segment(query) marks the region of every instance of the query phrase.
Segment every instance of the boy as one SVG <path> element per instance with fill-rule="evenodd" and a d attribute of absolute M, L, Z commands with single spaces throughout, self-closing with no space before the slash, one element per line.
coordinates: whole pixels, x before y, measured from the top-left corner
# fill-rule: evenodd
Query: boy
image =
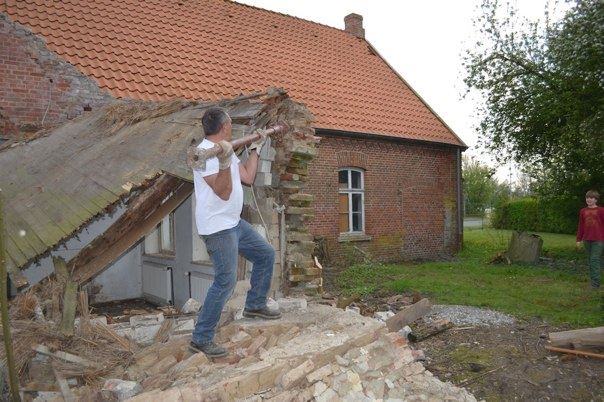
<path fill-rule="evenodd" d="M 582 242 L 587 252 L 592 289 L 598 289 L 600 285 L 602 259 L 602 255 L 604 248 L 604 207 L 597 206 L 600 196 L 598 192 L 594 190 L 589 190 L 585 196 L 587 207 L 581 209 L 579 215 L 579 220 L 576 243 L 578 250 Z"/>

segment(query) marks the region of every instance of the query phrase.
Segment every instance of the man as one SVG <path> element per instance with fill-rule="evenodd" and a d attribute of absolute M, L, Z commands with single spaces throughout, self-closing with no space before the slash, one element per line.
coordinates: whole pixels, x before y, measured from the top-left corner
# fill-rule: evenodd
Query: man
<path fill-rule="evenodd" d="M 228 355 L 226 349 L 214 343 L 213 338 L 223 307 L 232 294 L 237 281 L 237 274 L 238 253 L 253 263 L 251 278 L 251 289 L 248 291 L 243 316 L 250 318 L 278 319 L 281 312 L 269 310 L 266 305 L 267 295 L 271 282 L 275 252 L 269 243 L 253 229 L 251 225 L 240 217 L 243 204 L 243 192 L 242 183 L 250 185 L 254 182 L 260 152 L 267 135 L 261 130 L 262 138 L 251 145 L 249 158 L 243 164 L 234 154 L 230 142 L 232 135 L 232 126 L 230 117 L 223 108 L 212 107 L 204 113 L 202 123 L 206 137 L 197 148 L 206 149 L 211 148 L 218 144 L 222 149 L 220 156 L 207 160 L 205 170 L 194 170 L 194 182 L 196 202 L 195 214 L 198 233 L 203 239 L 213 263 L 215 274 L 214 281 L 208 292 L 193 333 L 190 348 L 196 352 L 203 352 L 209 357 L 220 357 Z"/>

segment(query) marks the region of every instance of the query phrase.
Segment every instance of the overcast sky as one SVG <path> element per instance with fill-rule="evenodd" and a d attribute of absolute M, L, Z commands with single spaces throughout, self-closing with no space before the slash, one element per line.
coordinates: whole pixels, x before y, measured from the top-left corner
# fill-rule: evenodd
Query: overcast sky
<path fill-rule="evenodd" d="M 460 99 L 465 90 L 461 62 L 463 53 L 476 39 L 472 20 L 478 13 L 481 0 L 370 0 L 236 0 L 240 2 L 283 13 L 338 28 L 344 29 L 344 16 L 353 12 L 362 15 L 366 38 L 441 117 L 470 148 L 466 153 L 477 156 L 486 161 L 488 157 L 475 148 L 477 137 L 474 127 L 479 122 L 475 116 L 476 100 Z M 541 18 L 548 0 L 510 0 L 524 16 L 531 19 Z M 500 180 L 507 178 L 509 167 L 503 167 L 497 175 Z"/>

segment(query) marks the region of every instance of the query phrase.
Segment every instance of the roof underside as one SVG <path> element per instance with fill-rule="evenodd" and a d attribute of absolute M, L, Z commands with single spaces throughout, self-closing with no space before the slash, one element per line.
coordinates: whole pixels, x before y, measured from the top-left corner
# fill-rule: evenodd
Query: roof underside
<path fill-rule="evenodd" d="M 32 0 L 7 0 L 4 11 L 14 20 L 25 25 L 45 38 L 49 48 L 98 82 L 99 86 L 117 97 L 147 100 L 163 100 L 178 97 L 210 101 L 262 90 L 269 86 L 285 88 L 294 100 L 305 103 L 316 118 L 316 127 L 465 146 L 462 141 L 441 121 L 365 41 L 340 30 L 293 17 L 224 0 L 151 0 L 143 2 L 136 0 L 72 0 L 54 1 Z"/>
<path fill-rule="evenodd" d="M 39 139 L 0 151 L 0 184 L 5 202 L 5 220 L 7 236 L 8 269 L 14 272 L 16 268 L 22 267 L 70 237 L 96 217 L 103 214 L 108 207 L 130 195 L 133 191 L 149 185 L 163 172 L 191 181 L 191 171 L 186 165 L 186 148 L 193 142 L 199 141 L 203 135 L 199 118 L 208 104 L 178 101 L 155 103 L 143 102 L 117 103 L 71 121 Z M 275 116 L 279 102 L 273 102 L 269 105 L 259 100 L 248 100 L 224 103 L 233 119 L 233 136 L 237 137 L 249 132 L 256 126 L 264 125 Z"/>

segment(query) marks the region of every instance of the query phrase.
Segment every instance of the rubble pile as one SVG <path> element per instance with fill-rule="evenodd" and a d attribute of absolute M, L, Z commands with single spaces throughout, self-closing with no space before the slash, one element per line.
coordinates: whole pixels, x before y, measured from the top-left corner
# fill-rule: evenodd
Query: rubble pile
<path fill-rule="evenodd" d="M 101 355 L 94 360 L 94 344 L 85 354 L 69 348 L 69 343 L 59 339 L 32 346 L 28 372 L 22 378 L 24 392 L 36 401 L 88 400 L 173 401 L 227 400 L 264 401 L 302 401 L 443 400 L 474 401 L 474 397 L 463 389 L 442 382 L 425 369 L 422 363 L 423 353 L 408 344 L 406 331 L 391 331 L 386 322 L 392 315 L 373 318 L 360 315 L 355 309 L 344 310 L 333 306 L 306 301 L 302 299 L 278 299 L 284 317 L 275 321 L 236 319 L 221 325 L 215 340 L 229 350 L 229 356 L 209 360 L 204 354 L 191 352 L 188 348 L 194 324 L 194 313 L 167 315 L 162 312 L 114 317 L 107 322 L 104 316 L 80 318 L 76 324 L 76 338 L 94 329 L 98 337 L 82 341 L 116 345 L 123 350 L 120 361 L 106 366 Z M 95 380 L 91 373 L 100 374 Z M 60 387 L 60 379 L 66 382 Z M 233 309 L 232 316 L 238 317 Z"/>

